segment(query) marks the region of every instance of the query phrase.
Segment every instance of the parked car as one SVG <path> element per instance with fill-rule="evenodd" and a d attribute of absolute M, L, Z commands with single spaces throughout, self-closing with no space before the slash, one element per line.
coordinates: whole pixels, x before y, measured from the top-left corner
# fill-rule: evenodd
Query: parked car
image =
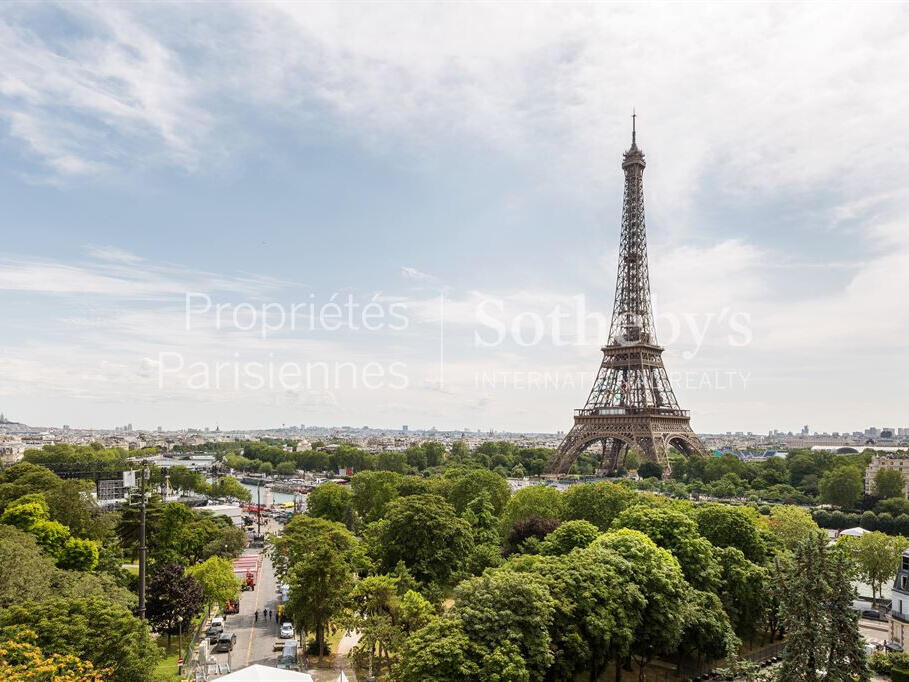
<path fill-rule="evenodd" d="M 297 642 L 294 640 L 286 641 L 283 647 L 281 656 L 278 662 L 278 668 L 288 670 L 299 670 L 299 667 L 297 659 Z"/>
<path fill-rule="evenodd" d="M 210 626 L 212 628 L 217 628 L 219 632 L 223 630 L 224 626 L 224 618 L 219 616 L 212 618 Z"/>
<path fill-rule="evenodd" d="M 286 639 L 294 637 L 294 629 L 292 623 L 286 622 L 281 625 L 280 633 L 280 637 Z"/>
<path fill-rule="evenodd" d="M 207 629 L 205 634 L 209 644 L 212 645 L 216 644 L 221 633 L 223 629 L 211 626 Z"/>
<path fill-rule="evenodd" d="M 861 618 L 866 619 L 881 621 L 885 621 L 886 617 L 876 609 L 865 609 L 860 612 Z"/>
<path fill-rule="evenodd" d="M 235 633 L 223 632 L 219 635 L 215 650 L 218 652 L 227 652 L 231 651 L 236 643 L 236 637 Z"/>

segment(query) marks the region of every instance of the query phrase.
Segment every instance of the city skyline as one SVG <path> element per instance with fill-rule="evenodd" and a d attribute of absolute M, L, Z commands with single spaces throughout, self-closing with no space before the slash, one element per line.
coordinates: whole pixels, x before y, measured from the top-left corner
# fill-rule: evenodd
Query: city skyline
<path fill-rule="evenodd" d="M 526 7 L 519 32 L 508 9 L 432 7 L 416 18 L 393 6 L 373 8 L 266 6 L 220 8 L 216 29 L 195 7 L 21 5 L 0 9 L 0 53 L 9 67 L 0 83 L 0 197 L 5 211 L 0 296 L 6 316 L 0 350 L 0 405 L 10 418 L 30 424 L 234 425 L 249 429 L 279 423 L 462 425 L 520 432 L 565 432 L 590 386 L 611 305 L 621 216 L 621 152 L 627 147 L 632 106 L 638 113 L 638 140 L 648 159 L 646 198 L 656 323 L 673 386 L 697 433 L 794 431 L 807 422 L 820 432 L 906 422 L 908 312 L 901 296 L 909 289 L 909 196 L 903 187 L 909 160 L 902 129 L 909 116 L 909 96 L 891 85 L 909 76 L 909 48 L 892 26 L 906 11 L 902 6 L 852 7 L 825 19 L 823 35 L 811 30 L 821 10 L 810 6 L 692 9 L 576 6 L 569 11 Z M 190 387 L 188 373 L 159 382 L 164 353 L 178 353 L 183 363 L 320 364 L 344 375 L 338 387 L 244 389 L 231 385 Z M 213 315 L 218 303 L 287 312 L 301 327 L 245 325 Z M 357 323 L 330 329 L 320 312 L 350 299 Z M 375 361 L 387 384 L 364 391 L 364 370 Z M 364 328 L 363 312 L 373 302 L 384 315 L 380 329 Z M 396 388 L 395 362 L 408 384 Z"/>

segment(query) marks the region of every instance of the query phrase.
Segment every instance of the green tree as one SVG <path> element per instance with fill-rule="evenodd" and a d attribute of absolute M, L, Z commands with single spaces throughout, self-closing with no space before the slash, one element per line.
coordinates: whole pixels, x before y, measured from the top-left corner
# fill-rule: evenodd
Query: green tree
<path fill-rule="evenodd" d="M 853 466 L 845 465 L 825 472 L 819 481 L 819 490 L 822 501 L 847 509 L 853 508 L 862 495 L 863 490 L 862 475 L 861 471 Z"/>
<path fill-rule="evenodd" d="M 379 471 L 391 471 L 402 474 L 408 471 L 408 464 L 406 455 L 402 452 L 390 451 L 383 451 L 377 455 L 376 466 Z"/>
<path fill-rule="evenodd" d="M 859 537 L 845 535 L 840 537 L 837 544 L 844 548 L 854 563 L 860 577 L 870 585 L 872 590 L 872 600 L 875 602 L 883 584 L 893 578 L 898 569 L 903 551 L 909 546 L 909 539 L 901 536 L 891 536 L 875 531 L 866 533 Z"/>
<path fill-rule="evenodd" d="M 146 605 L 146 615 L 153 628 L 168 635 L 168 644 L 172 634 L 178 631 L 181 622 L 188 629 L 192 619 L 201 611 L 203 602 L 203 589 L 199 582 L 190 575 L 184 575 L 184 567 L 176 562 L 157 567 L 151 578 L 148 588 L 148 597 Z"/>
<path fill-rule="evenodd" d="M 172 489 L 188 492 L 198 492 L 203 493 L 208 491 L 209 487 L 202 474 L 198 471 L 194 470 L 182 465 L 172 466 L 168 471 L 168 477 L 169 483 Z"/>
<path fill-rule="evenodd" d="M 398 606 L 398 616 L 402 630 L 407 634 L 415 632 L 429 623 L 434 617 L 434 610 L 432 604 L 420 594 L 412 589 L 408 589 L 400 598 Z"/>
<path fill-rule="evenodd" d="M 451 458 L 457 462 L 462 462 L 469 456 L 469 452 L 467 444 L 464 440 L 459 440 L 452 443 L 451 450 Z"/>
<path fill-rule="evenodd" d="M 826 568 L 826 577 L 829 588 L 827 607 L 829 623 L 827 629 L 829 650 L 826 667 L 828 680 L 868 680 L 868 675 L 864 638 L 860 633 L 858 625 L 859 615 L 852 605 L 858 596 L 852 581 L 853 569 L 843 552 L 831 552 Z"/>
<path fill-rule="evenodd" d="M 356 474 L 351 480 L 351 487 L 353 507 L 359 516 L 367 523 L 378 520 L 383 517 L 387 505 L 399 496 L 399 487 L 403 479 L 400 474 L 389 471 L 367 471 Z"/>
<path fill-rule="evenodd" d="M 873 481 L 873 490 L 875 495 L 881 499 L 896 498 L 901 498 L 905 499 L 905 480 L 902 473 L 894 469 L 886 468 L 882 468 L 875 473 Z"/>
<path fill-rule="evenodd" d="M 445 458 L 445 448 L 443 444 L 435 441 L 429 441 L 422 444 L 421 448 L 425 454 L 426 462 L 426 467 L 435 467 L 441 465 Z"/>
<path fill-rule="evenodd" d="M 698 532 L 716 547 L 734 547 L 740 550 L 748 560 L 761 564 L 765 558 L 765 548 L 759 532 L 757 512 L 747 507 L 736 507 L 718 504 L 708 504 L 697 508 L 696 517 Z"/>
<path fill-rule="evenodd" d="M 207 540 L 194 559 L 203 560 L 213 556 L 218 556 L 224 558 L 233 558 L 240 554 L 247 542 L 246 535 L 243 529 L 232 525 L 227 525 L 215 529 L 213 534 L 208 533 L 208 527 L 204 532 Z"/>
<path fill-rule="evenodd" d="M 743 636 L 752 636 L 764 620 L 770 605 L 770 598 L 767 571 L 762 567 L 748 560 L 740 550 L 734 547 L 723 547 L 714 549 L 714 557 L 720 568 L 719 586 L 717 592 L 736 632 Z"/>
<path fill-rule="evenodd" d="M 161 656 L 161 650 L 152 639 L 147 625 L 134 616 L 124 607 L 101 598 L 51 598 L 40 601 L 28 602 L 14 605 L 0 612 L 0 627 L 23 626 L 36 633 L 38 646 L 44 651 L 73 656 L 90 661 L 98 668 L 109 668 L 111 673 L 108 679 L 114 682 L 147 682 L 152 679 L 155 666 Z"/>
<path fill-rule="evenodd" d="M 201 587 L 204 600 L 209 604 L 222 604 L 228 600 L 235 600 L 239 594 L 239 582 L 233 571 L 232 564 L 224 558 L 217 556 L 211 556 L 202 563 L 186 568 L 186 575 L 195 580 Z"/>
<path fill-rule="evenodd" d="M 51 589 L 50 593 L 60 597 L 71 598 L 102 598 L 132 610 L 136 608 L 138 601 L 136 594 L 116 583 L 113 577 L 107 574 L 92 573 L 81 571 L 58 570 L 51 573 Z"/>
<path fill-rule="evenodd" d="M 7 507 L 0 518 L 0 523 L 9 525 L 27 531 L 31 531 L 38 523 L 49 519 L 49 513 L 47 505 L 42 496 L 38 499 L 14 502 Z"/>
<path fill-rule="evenodd" d="M 478 663 L 479 653 L 465 631 L 461 619 L 447 617 L 435 619 L 409 637 L 403 646 L 394 677 L 402 682 L 424 682 L 429 679 L 435 682 L 479 682 L 480 667 Z"/>
<path fill-rule="evenodd" d="M 213 496 L 250 502 L 251 496 L 250 491 L 244 487 L 241 483 L 231 476 L 221 476 L 212 487 L 212 492 Z"/>
<path fill-rule="evenodd" d="M 732 655 L 737 652 L 741 644 L 740 640 L 736 637 L 729 619 L 723 608 L 719 598 L 711 592 L 692 590 L 686 603 L 683 616 L 684 627 L 679 646 L 679 651 L 686 654 L 695 654 L 699 661 L 722 659 Z"/>
<path fill-rule="evenodd" d="M 116 515 L 102 511 L 91 494 L 94 490 L 94 482 L 78 479 L 66 479 L 53 489 L 44 492 L 44 496 L 47 500 L 51 518 L 67 526 L 74 537 L 102 541 L 111 528 Z"/>
<path fill-rule="evenodd" d="M 658 655 L 668 655 L 676 650 L 683 636 L 685 607 L 688 601 L 690 588 L 675 557 L 669 551 L 657 546 L 645 533 L 624 528 L 603 534 L 597 538 L 591 547 L 592 552 L 600 548 L 622 556 L 633 568 L 629 577 L 646 599 L 646 605 L 635 628 L 631 652 L 640 665 L 641 678 L 643 682 L 644 667 L 651 658 Z"/>
<path fill-rule="evenodd" d="M 828 590 L 825 580 L 824 563 L 826 559 L 824 545 L 820 539 L 806 541 L 796 546 L 792 564 L 781 575 L 783 582 L 780 606 L 787 637 L 783 655 L 781 678 L 801 682 L 811 682 L 822 679 L 818 669 L 826 662 L 825 638 L 826 614 L 824 608 Z"/>
<path fill-rule="evenodd" d="M 577 548 L 584 548 L 588 546 L 595 540 L 599 533 L 599 529 L 593 524 L 583 520 L 571 520 L 563 523 L 549 534 L 540 545 L 539 552 L 544 555 L 560 555 L 567 554 Z"/>
<path fill-rule="evenodd" d="M 350 593 L 353 615 L 349 624 L 361 634 L 359 647 L 368 650 L 371 661 L 377 654 L 380 660 L 384 656 L 389 672 L 391 668 L 391 654 L 398 649 L 404 637 L 398 621 L 399 599 L 396 579 L 388 574 L 378 576 L 368 576 L 358 581 Z"/>
<path fill-rule="evenodd" d="M 40 545 L 51 555 L 59 560 L 66 544 L 71 538 L 69 530 L 66 526 L 56 521 L 44 520 L 39 520 L 34 524 L 30 530 L 36 537 Z"/>
<path fill-rule="evenodd" d="M 629 655 L 632 641 L 647 602 L 639 588 L 631 579 L 635 567 L 614 552 L 597 547 L 574 552 L 569 556 L 547 557 L 525 557 L 526 567 L 514 560 L 508 564 L 516 570 L 529 570 L 543 578 L 556 605 L 550 631 L 556 658 L 546 677 L 553 679 L 573 679 L 582 672 L 589 672 L 591 680 L 599 679 L 602 670 L 611 659 L 622 660 Z"/>
<path fill-rule="evenodd" d="M 663 468 L 656 462 L 648 460 L 642 463 L 637 469 L 638 475 L 642 478 L 661 478 L 663 473 Z"/>
<path fill-rule="evenodd" d="M 41 551 L 33 535 L 7 525 L 0 525 L 0 610 L 20 601 L 35 600 L 45 597 L 51 593 L 51 582 L 54 571 L 54 562 Z"/>
<path fill-rule="evenodd" d="M 462 515 L 462 519 L 470 525 L 474 549 L 467 566 L 468 571 L 474 574 L 481 574 L 485 568 L 498 566 L 502 562 L 501 543 L 498 521 L 493 513 L 493 507 L 487 495 L 484 494 L 472 500 Z"/>
<path fill-rule="evenodd" d="M 564 507 L 563 516 L 565 520 L 582 519 L 594 524 L 602 531 L 608 530 L 616 516 L 625 509 L 638 501 L 638 496 L 636 492 L 624 486 L 606 482 L 576 484 L 571 486 L 563 494 Z"/>
<path fill-rule="evenodd" d="M 769 525 L 772 536 L 787 549 L 794 550 L 800 543 L 818 538 L 827 537 L 818 526 L 807 511 L 799 507 L 788 505 L 779 505 L 772 508 L 769 520 Z"/>
<path fill-rule="evenodd" d="M 311 516 L 318 517 L 337 522 L 344 522 L 347 511 L 352 502 L 352 494 L 348 488 L 333 482 L 328 482 L 316 487 L 307 497 L 307 513 Z"/>
<path fill-rule="evenodd" d="M 297 625 L 307 631 L 314 632 L 320 660 L 324 654 L 324 639 L 326 630 L 343 615 L 349 603 L 348 596 L 354 584 L 355 573 L 363 567 L 364 561 L 362 550 L 356 538 L 341 524 L 298 514 L 285 526 L 283 535 L 271 538 L 272 553 L 278 573 L 290 587 L 287 609 Z"/>
<path fill-rule="evenodd" d="M 503 527 L 509 529 L 517 522 L 533 517 L 553 519 L 562 519 L 564 502 L 561 493 L 555 488 L 548 486 L 535 485 L 519 489 L 508 501 L 502 515 Z"/>
<path fill-rule="evenodd" d="M 850 571 L 843 552 L 829 551 L 823 538 L 815 537 L 797 545 L 791 559 L 779 570 L 780 588 L 779 605 L 787 637 L 780 672 L 781 679 L 799 682 L 863 680 L 868 680 L 857 616 L 851 609 L 856 594 L 851 586 Z"/>
<path fill-rule="evenodd" d="M 282 476 L 288 477 L 296 475 L 296 467 L 293 461 L 281 461 L 276 467 L 276 473 Z"/>
<path fill-rule="evenodd" d="M 381 572 L 390 572 L 401 560 L 416 579 L 425 583 L 448 584 L 453 576 L 463 568 L 473 549 L 472 533 L 468 523 L 456 515 L 455 509 L 442 498 L 434 495 L 415 495 L 398 499 L 389 504 L 384 519 L 366 532 L 370 537 L 370 554 L 375 558 Z"/>
<path fill-rule="evenodd" d="M 617 516 L 613 523 L 613 529 L 628 528 L 643 532 L 659 546 L 669 550 L 677 559 L 688 582 L 697 589 L 712 591 L 716 588 L 719 578 L 719 569 L 714 562 L 712 545 L 699 534 L 695 522 L 688 516 L 678 511 L 665 507 L 655 508 L 638 505 L 627 509 Z"/>
<path fill-rule="evenodd" d="M 909 500 L 904 497 L 897 497 L 882 500 L 876 504 L 875 510 L 879 513 L 885 512 L 889 513 L 895 517 L 901 514 L 909 514 Z"/>
<path fill-rule="evenodd" d="M 485 496 L 491 504 L 495 516 L 500 516 L 510 496 L 510 492 L 506 480 L 497 474 L 484 469 L 473 469 L 455 468 L 446 470 L 443 479 L 442 491 L 445 497 L 455 508 L 458 513 L 463 513 L 470 503 L 481 496 Z"/>
<path fill-rule="evenodd" d="M 99 548 L 97 543 L 91 540 L 69 537 L 65 542 L 59 554 L 58 561 L 58 566 L 65 569 L 84 571 L 91 571 L 97 566 L 99 559 Z"/>
<path fill-rule="evenodd" d="M 542 579 L 532 575 L 523 575 L 502 569 L 487 572 L 480 576 L 460 583 L 454 593 L 455 603 L 451 614 L 461 620 L 465 632 L 474 643 L 487 652 L 494 652 L 507 643 L 518 650 L 530 679 L 542 679 L 553 658 L 550 648 L 549 627 L 554 614 L 555 604 Z"/>

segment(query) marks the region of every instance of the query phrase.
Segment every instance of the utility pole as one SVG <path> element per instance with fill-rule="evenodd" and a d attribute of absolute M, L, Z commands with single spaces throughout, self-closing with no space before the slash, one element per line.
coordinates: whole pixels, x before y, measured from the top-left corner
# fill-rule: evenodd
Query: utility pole
<path fill-rule="evenodd" d="M 261 501 L 260 497 L 261 487 L 261 482 L 257 480 L 257 534 L 261 537 Z"/>
<path fill-rule="evenodd" d="M 146 578 L 146 487 L 145 483 L 146 473 L 146 463 L 143 457 L 140 472 L 141 479 L 140 486 L 140 516 L 139 539 L 139 571 L 138 614 L 140 619 L 145 620 L 146 604 L 145 596 Z"/>

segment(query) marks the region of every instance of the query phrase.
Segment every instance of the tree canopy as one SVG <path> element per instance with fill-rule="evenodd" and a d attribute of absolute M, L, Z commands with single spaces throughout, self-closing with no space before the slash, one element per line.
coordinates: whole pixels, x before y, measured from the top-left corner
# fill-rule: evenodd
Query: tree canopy
<path fill-rule="evenodd" d="M 416 495 L 397 499 L 389 504 L 384 519 L 365 532 L 370 539 L 369 552 L 376 560 L 381 572 L 391 571 L 399 562 L 403 562 L 418 581 L 446 585 L 458 571 L 462 569 L 473 549 L 473 540 L 470 525 L 457 515 L 453 507 L 441 497 L 434 495 Z"/>
<path fill-rule="evenodd" d="M 145 682 L 150 680 L 155 666 L 161 655 L 159 648 L 152 639 L 147 625 L 134 616 L 124 607 L 101 598 L 64 598 L 55 597 L 38 601 L 17 603 L 0 612 L 0 627 L 23 626 L 36 634 L 36 644 L 43 651 L 72 656 L 89 661 L 98 669 L 106 668 L 111 670 L 109 679 L 113 682 Z"/>

